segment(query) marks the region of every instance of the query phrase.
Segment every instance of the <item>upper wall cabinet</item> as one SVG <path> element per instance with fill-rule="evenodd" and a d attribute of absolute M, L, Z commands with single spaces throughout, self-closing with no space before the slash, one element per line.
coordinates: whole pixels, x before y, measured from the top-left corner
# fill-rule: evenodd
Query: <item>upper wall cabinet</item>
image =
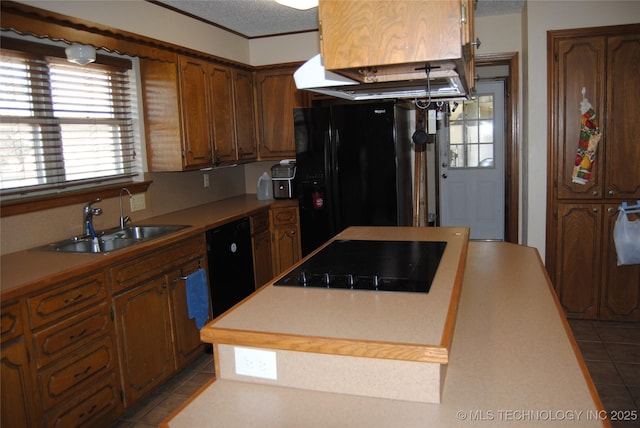
<path fill-rule="evenodd" d="M 255 160 L 258 154 L 257 147 L 257 132 L 256 128 L 257 124 L 256 115 L 255 89 L 254 72 L 237 69 L 232 69 L 234 96 L 235 132 L 237 149 L 238 161 Z"/>
<path fill-rule="evenodd" d="M 305 106 L 306 100 L 303 91 L 297 90 L 293 77 L 293 73 L 298 67 L 297 66 L 279 69 L 259 70 L 256 75 L 257 87 L 257 99 L 260 133 L 259 137 L 260 145 L 259 150 L 261 159 L 279 159 L 295 157 L 295 145 L 293 115 L 293 109 Z"/>
<path fill-rule="evenodd" d="M 188 56 L 178 56 L 175 62 L 144 59 L 140 61 L 149 170 L 155 172 L 193 170 L 257 158 L 255 120 L 255 108 L 252 72 L 234 68 Z"/>
<path fill-rule="evenodd" d="M 425 77 L 424 67 L 428 62 L 433 76 L 455 70 L 469 87 L 473 88 L 474 64 L 474 50 L 477 45 L 474 39 L 474 0 L 411 0 L 389 1 L 363 0 L 354 1 L 332 0 L 319 0 L 319 12 L 321 51 L 325 69 L 335 71 L 361 82 L 401 80 Z"/>

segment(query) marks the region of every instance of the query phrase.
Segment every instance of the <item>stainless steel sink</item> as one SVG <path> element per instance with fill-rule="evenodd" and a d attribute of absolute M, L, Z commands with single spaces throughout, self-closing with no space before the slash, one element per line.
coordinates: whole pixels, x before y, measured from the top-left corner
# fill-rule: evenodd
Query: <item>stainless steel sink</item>
<path fill-rule="evenodd" d="M 188 227 L 188 225 L 137 225 L 135 226 L 128 226 L 123 229 L 117 228 L 96 232 L 98 238 L 96 243 L 89 236 L 76 237 L 56 242 L 35 248 L 35 250 L 46 251 L 88 253 L 107 253 L 128 247 L 173 233 Z"/>

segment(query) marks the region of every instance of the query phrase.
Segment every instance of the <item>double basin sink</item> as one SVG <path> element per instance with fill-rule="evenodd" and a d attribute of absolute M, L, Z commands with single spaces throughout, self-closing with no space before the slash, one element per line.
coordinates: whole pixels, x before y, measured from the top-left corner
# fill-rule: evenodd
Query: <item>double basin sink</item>
<path fill-rule="evenodd" d="M 97 239 L 95 240 L 88 236 L 76 237 L 48 244 L 44 246 L 36 248 L 36 250 L 79 253 L 106 253 L 129 247 L 144 242 L 173 233 L 188 227 L 188 225 L 138 225 L 134 226 L 128 226 L 122 229 L 118 228 L 97 232 Z"/>

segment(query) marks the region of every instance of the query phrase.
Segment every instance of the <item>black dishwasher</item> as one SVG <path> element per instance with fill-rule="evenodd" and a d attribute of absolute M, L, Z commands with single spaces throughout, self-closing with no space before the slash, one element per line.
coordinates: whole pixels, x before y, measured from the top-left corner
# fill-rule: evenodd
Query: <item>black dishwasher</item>
<path fill-rule="evenodd" d="M 249 217 L 241 219 L 207 231 L 206 233 L 209 275 L 213 316 L 218 316 L 255 291 L 251 235 Z"/>

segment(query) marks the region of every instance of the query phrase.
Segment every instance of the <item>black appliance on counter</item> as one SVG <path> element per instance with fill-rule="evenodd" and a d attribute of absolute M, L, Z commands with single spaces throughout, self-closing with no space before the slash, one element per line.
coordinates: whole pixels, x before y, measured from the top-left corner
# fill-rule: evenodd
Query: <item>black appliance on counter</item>
<path fill-rule="evenodd" d="M 223 313 L 249 295 L 255 291 L 252 248 L 249 217 L 241 219 L 207 231 L 206 235 L 209 276 L 213 316 L 215 317 Z"/>
<path fill-rule="evenodd" d="M 433 241 L 387 241 L 365 240 L 335 240 L 278 281 L 274 285 L 381 291 L 406 292 L 428 292 L 445 249 L 447 242 Z"/>
<path fill-rule="evenodd" d="M 396 102 L 374 102 L 299 109 L 294 109 L 294 117 L 296 148 L 296 193 L 299 201 L 302 253 L 306 255 L 347 227 L 356 225 L 363 226 L 412 225 L 411 115 L 414 111 Z"/>

